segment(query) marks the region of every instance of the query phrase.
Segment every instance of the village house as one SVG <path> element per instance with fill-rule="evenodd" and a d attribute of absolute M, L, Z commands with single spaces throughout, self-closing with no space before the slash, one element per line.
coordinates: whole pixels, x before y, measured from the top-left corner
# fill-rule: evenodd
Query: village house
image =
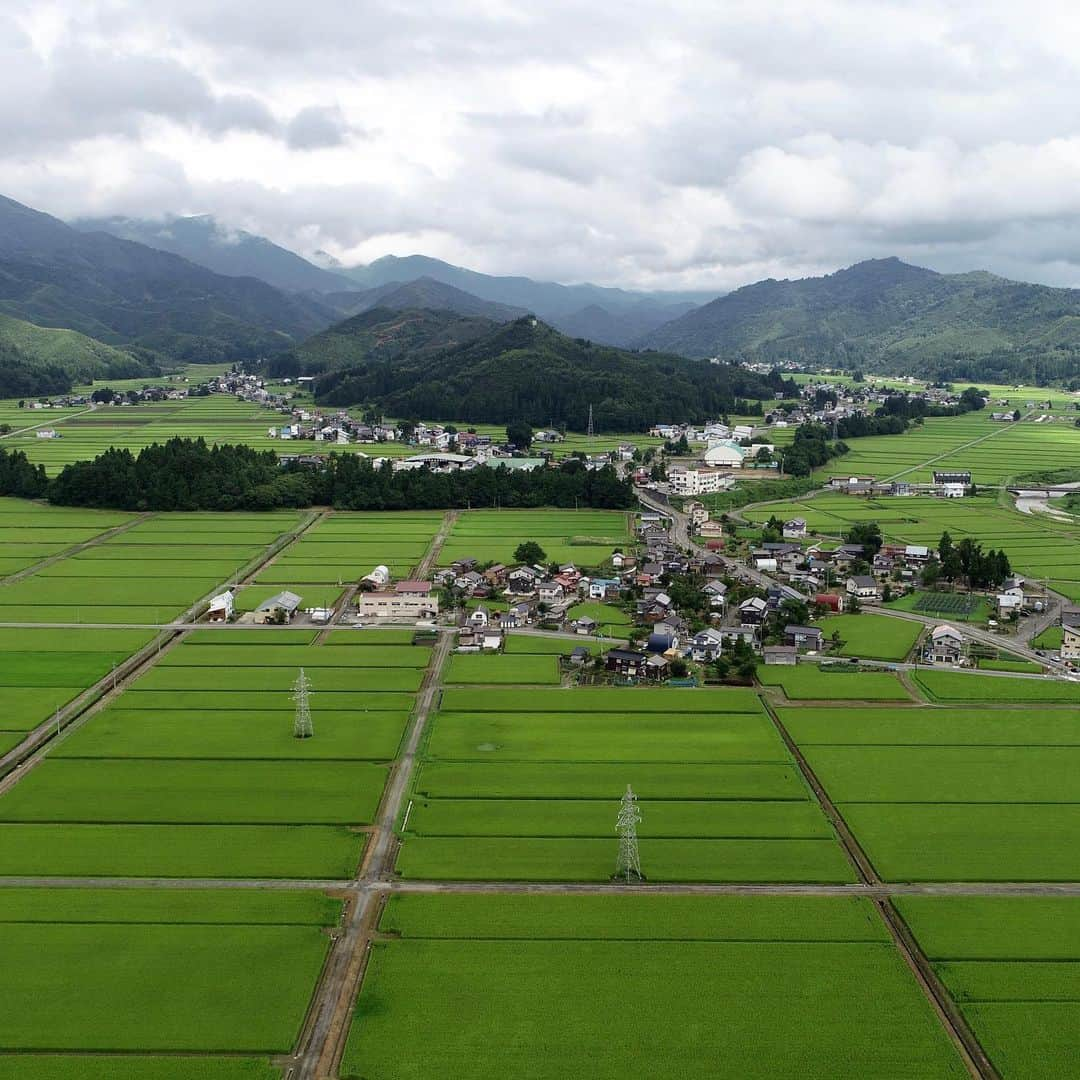
<path fill-rule="evenodd" d="M 580 667 L 585 665 L 591 659 L 591 653 L 588 647 L 584 646 L 577 646 L 570 652 L 570 664 Z"/>
<path fill-rule="evenodd" d="M 234 611 L 234 596 L 232 590 L 226 590 L 212 597 L 208 606 L 207 619 L 212 622 L 226 622 L 232 618 Z"/>
<path fill-rule="evenodd" d="M 807 533 L 807 524 L 804 518 L 794 518 L 784 522 L 782 532 L 784 539 L 795 540 L 805 538 Z"/>
<path fill-rule="evenodd" d="M 959 665 L 963 660 L 963 638 L 959 631 L 951 626 L 943 624 L 936 627 L 931 631 L 929 639 L 929 658 L 934 664 Z"/>
<path fill-rule="evenodd" d="M 843 612 L 844 608 L 844 598 L 842 595 L 830 593 L 817 593 L 814 598 L 815 604 L 828 608 L 831 611 L 838 614 Z"/>
<path fill-rule="evenodd" d="M 722 611 L 726 605 L 726 599 L 727 585 L 721 582 L 710 582 L 704 586 L 702 591 L 707 598 L 711 609 Z"/>
<path fill-rule="evenodd" d="M 605 668 L 623 677 L 634 678 L 644 677 L 646 673 L 647 654 L 636 650 L 616 648 L 608 651 L 605 655 Z"/>
<path fill-rule="evenodd" d="M 572 623 L 575 633 L 582 635 L 591 635 L 597 633 L 599 625 L 597 621 L 590 616 L 584 615 L 578 618 Z"/>
<path fill-rule="evenodd" d="M 767 666 L 784 665 L 796 665 L 798 651 L 795 646 L 783 645 L 769 645 L 762 648 L 762 654 L 764 662 Z"/>
<path fill-rule="evenodd" d="M 588 592 L 590 599 L 604 599 L 612 595 L 617 595 L 621 590 L 621 583 L 617 580 L 601 578 L 593 578 L 589 581 Z"/>
<path fill-rule="evenodd" d="M 1061 617 L 1062 633 L 1062 642 L 1060 653 L 1062 659 L 1071 661 L 1080 659 L 1080 607 L 1068 606 L 1062 609 Z"/>
<path fill-rule="evenodd" d="M 847 593 L 861 600 L 877 600 L 879 596 L 879 585 L 874 577 L 867 575 L 858 575 L 848 578 L 846 585 Z"/>
<path fill-rule="evenodd" d="M 714 662 L 722 653 L 723 635 L 716 629 L 708 628 L 695 634 L 690 643 L 690 655 L 693 660 L 700 663 Z"/>
<path fill-rule="evenodd" d="M 684 512 L 688 517 L 690 522 L 691 528 L 698 529 L 702 525 L 709 520 L 709 511 L 702 503 L 695 500 L 684 503 Z"/>
<path fill-rule="evenodd" d="M 556 603 L 564 598 L 565 592 L 564 586 L 559 582 L 553 579 L 540 582 L 536 589 L 538 598 L 543 603 Z"/>
<path fill-rule="evenodd" d="M 263 624 L 285 622 L 291 622 L 301 604 L 301 597 L 289 591 L 282 591 L 259 605 L 254 614 L 254 622 Z"/>
<path fill-rule="evenodd" d="M 646 677 L 655 680 L 660 680 L 667 677 L 670 666 L 670 660 L 665 656 L 658 653 L 653 653 L 647 657 L 645 668 Z"/>
<path fill-rule="evenodd" d="M 531 566 L 521 566 L 509 572 L 507 576 L 507 588 L 511 593 L 526 594 L 534 592 L 544 577 L 542 572 Z"/>
<path fill-rule="evenodd" d="M 738 607 L 740 622 L 743 627 L 759 627 L 765 618 L 768 606 L 766 600 L 759 597 L 751 597 L 741 603 Z"/>
<path fill-rule="evenodd" d="M 794 646 L 797 650 L 801 650 L 817 652 L 821 650 L 823 642 L 823 634 L 820 628 L 790 624 L 784 627 L 784 644 Z"/>

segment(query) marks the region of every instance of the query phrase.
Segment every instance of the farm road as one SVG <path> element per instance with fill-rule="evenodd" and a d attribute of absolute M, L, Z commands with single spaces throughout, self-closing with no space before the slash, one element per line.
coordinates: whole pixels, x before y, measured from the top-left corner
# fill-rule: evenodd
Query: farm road
<path fill-rule="evenodd" d="M 344 928 L 336 939 L 309 1012 L 309 1018 L 300 1045 L 302 1049 L 292 1061 L 292 1076 L 299 1080 L 309 1080 L 334 1075 L 344 1049 L 354 1007 L 376 929 L 383 893 L 371 887 L 386 880 L 392 872 L 397 845 L 394 829 L 410 785 L 420 744 L 441 689 L 440 674 L 453 646 L 454 637 L 440 634 L 431 656 L 417 699 L 414 719 L 404 751 L 396 761 L 382 799 L 376 823 L 353 889 L 356 894 L 348 904 Z"/>
<path fill-rule="evenodd" d="M 443 546 L 460 514 L 458 510 L 448 510 L 445 514 L 443 520 L 437 533 L 433 538 L 427 551 L 417 567 L 414 576 L 419 580 L 425 580 L 432 572 L 439 554 Z"/>

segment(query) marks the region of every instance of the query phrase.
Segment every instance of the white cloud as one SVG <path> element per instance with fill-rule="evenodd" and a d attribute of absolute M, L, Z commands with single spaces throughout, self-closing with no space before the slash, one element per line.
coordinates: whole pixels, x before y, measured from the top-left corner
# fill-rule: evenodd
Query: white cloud
<path fill-rule="evenodd" d="M 248 228 L 310 255 L 320 248 L 348 261 L 421 251 L 491 271 L 654 287 L 726 289 L 760 277 L 814 274 L 866 257 L 895 254 L 942 269 L 985 268 L 1038 280 L 1080 285 L 1080 124 L 1079 13 L 1064 1 L 932 3 L 926 0 L 725 0 L 629 0 L 618 6 L 502 0 L 318 0 L 298 13 L 292 0 L 265 0 L 258 9 L 211 0 L 9 0 L 0 19 L 0 192 L 63 215 L 212 212 L 227 226 Z"/>

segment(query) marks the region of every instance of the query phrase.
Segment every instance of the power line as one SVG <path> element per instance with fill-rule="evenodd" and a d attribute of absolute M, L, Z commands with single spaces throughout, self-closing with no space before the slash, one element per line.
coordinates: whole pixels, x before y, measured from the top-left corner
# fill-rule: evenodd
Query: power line
<path fill-rule="evenodd" d="M 294 737 L 298 739 L 304 739 L 312 737 L 314 733 L 309 703 L 309 695 L 310 683 L 306 676 L 304 669 L 300 668 L 298 677 L 293 688 L 293 697 L 295 704 Z"/>

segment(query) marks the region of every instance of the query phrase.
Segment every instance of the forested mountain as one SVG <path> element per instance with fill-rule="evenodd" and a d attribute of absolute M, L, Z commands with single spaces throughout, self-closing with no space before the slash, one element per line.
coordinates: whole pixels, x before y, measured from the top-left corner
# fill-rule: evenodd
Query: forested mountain
<path fill-rule="evenodd" d="M 35 396 L 66 392 L 74 382 L 85 382 L 100 378 L 135 378 L 158 374 L 158 368 L 152 361 L 115 348 L 70 330 L 45 328 L 0 314 L 0 397 Z"/>
<path fill-rule="evenodd" d="M 1080 291 L 1009 281 L 984 272 L 942 274 L 891 258 L 863 262 L 828 276 L 794 281 L 767 280 L 741 288 L 657 329 L 640 340 L 638 345 L 674 351 L 690 356 L 773 362 L 787 360 L 813 367 L 841 366 L 990 381 L 1043 381 L 1080 376 Z"/>
<path fill-rule="evenodd" d="M 105 233 L 177 255 L 222 275 L 256 277 L 281 290 L 300 292 L 308 291 L 331 292 L 351 289 L 349 278 L 315 266 L 299 255 L 255 234 L 222 226 L 210 215 L 194 216 L 170 216 L 158 221 L 118 217 L 76 220 L 72 224 L 81 231 Z"/>
<path fill-rule="evenodd" d="M 174 360 L 203 362 L 252 358 L 279 351 L 331 324 L 336 313 L 308 297 L 284 293 L 254 278 L 221 276 L 175 255 L 102 233 L 83 233 L 50 216 L 0 196 L 0 312 L 43 326 L 74 329 L 113 346 L 138 346 Z"/>
<path fill-rule="evenodd" d="M 535 425 L 563 424 L 574 430 L 585 430 L 591 404 L 597 429 L 611 431 L 643 430 L 660 421 L 699 421 L 735 410 L 736 398 L 772 397 L 776 391 L 795 392 L 778 377 L 763 377 L 734 366 L 707 364 L 659 353 L 636 353 L 569 338 L 534 318 L 528 317 L 492 329 L 470 342 L 422 356 L 410 353 L 395 360 L 372 360 L 331 372 L 316 382 L 316 397 L 327 404 L 375 406 L 390 415 L 406 417 L 440 417 L 471 422 L 503 423 L 519 419 Z"/>
<path fill-rule="evenodd" d="M 328 294 L 325 299 L 338 305 L 347 304 L 348 314 L 355 315 L 377 307 L 391 310 L 428 309 L 484 318 L 497 322 L 506 322 L 530 313 L 524 309 L 485 300 L 434 279 L 425 277 L 407 283 L 393 282 L 358 293 Z"/>
<path fill-rule="evenodd" d="M 305 341 L 295 349 L 271 358 L 266 365 L 269 374 L 280 376 L 323 373 L 336 369 L 373 362 L 395 362 L 405 357 L 415 362 L 491 332 L 498 324 L 485 318 L 458 315 L 452 312 L 424 309 L 400 311 L 377 307 L 339 323 Z"/>

